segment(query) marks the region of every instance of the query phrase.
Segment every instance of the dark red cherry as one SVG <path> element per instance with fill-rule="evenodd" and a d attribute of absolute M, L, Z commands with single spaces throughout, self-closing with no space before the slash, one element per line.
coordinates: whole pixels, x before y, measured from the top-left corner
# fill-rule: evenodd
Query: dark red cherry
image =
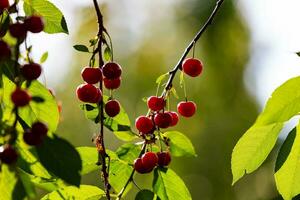
<path fill-rule="evenodd" d="M 157 153 L 158 161 L 158 166 L 163 167 L 165 167 L 169 165 L 171 161 L 171 156 L 169 152 L 163 151 L 165 152 L 159 152 Z"/>
<path fill-rule="evenodd" d="M 120 105 L 118 101 L 116 100 L 109 100 L 105 105 L 105 111 L 108 116 L 113 117 L 117 116 L 120 112 Z"/>
<path fill-rule="evenodd" d="M 32 146 L 36 146 L 41 144 L 43 140 L 43 136 L 42 138 L 41 135 L 33 133 L 31 130 L 27 130 L 29 131 L 25 131 L 23 135 L 23 139 L 25 143 Z"/>
<path fill-rule="evenodd" d="M 109 62 L 105 64 L 102 69 L 103 73 L 104 76 L 109 79 L 115 79 L 120 77 L 122 72 L 122 69 L 120 65 L 114 62 Z"/>
<path fill-rule="evenodd" d="M 171 112 L 167 112 L 171 115 L 172 119 L 172 121 L 170 125 L 171 127 L 176 126 L 179 120 L 179 117 L 177 113 L 172 111 L 169 111 Z"/>
<path fill-rule="evenodd" d="M 105 78 L 103 79 L 105 88 L 113 90 L 114 89 L 118 89 L 120 87 L 121 83 L 121 77 L 114 79 L 109 79 Z"/>
<path fill-rule="evenodd" d="M 14 23 L 16 24 L 11 24 L 9 28 L 9 31 L 12 37 L 16 38 L 20 40 L 23 40 L 26 36 L 27 32 L 24 24 L 22 23 Z"/>
<path fill-rule="evenodd" d="M 6 164 L 12 164 L 16 162 L 18 157 L 18 155 L 16 151 L 13 147 L 9 145 L 6 145 L 1 148 L 0 157 L 1 161 Z"/>
<path fill-rule="evenodd" d="M 184 101 L 180 102 L 177 106 L 177 109 L 179 114 L 184 117 L 191 117 L 195 114 L 197 107 L 195 103 L 191 101 Z"/>
<path fill-rule="evenodd" d="M 165 112 L 163 113 L 157 113 L 154 118 L 154 121 L 156 125 L 160 128 L 167 128 L 171 125 L 172 121 L 172 117 L 171 114 L 167 113 L 169 112 Z"/>
<path fill-rule="evenodd" d="M 37 79 L 41 75 L 42 69 L 41 65 L 40 65 L 36 63 L 28 63 L 30 64 L 26 64 L 21 67 L 21 72 L 24 78 L 27 80 L 31 81 Z"/>
<path fill-rule="evenodd" d="M 78 99 L 84 102 L 89 103 L 96 103 L 100 101 L 102 97 L 102 92 L 97 88 L 94 85 L 90 84 L 82 84 L 78 86 L 76 91 Z"/>
<path fill-rule="evenodd" d="M 136 119 L 135 124 L 136 127 L 139 131 L 140 132 L 144 134 L 146 134 L 152 131 L 154 127 L 153 121 L 149 118 L 145 116 L 141 116 Z"/>
<path fill-rule="evenodd" d="M 142 155 L 141 159 L 142 159 L 143 166 L 148 170 L 146 171 L 152 171 L 155 166 L 157 166 L 158 162 L 158 158 L 156 153 L 152 152 L 146 152 L 146 153 Z"/>
<path fill-rule="evenodd" d="M 1 40 L 0 41 L 0 61 L 4 60 L 10 57 L 11 53 L 11 50 L 8 44 L 5 42 Z"/>
<path fill-rule="evenodd" d="M 144 166 L 142 162 L 142 159 L 141 158 L 137 158 L 134 162 L 134 168 L 137 172 L 142 174 L 147 173 L 147 170 Z"/>
<path fill-rule="evenodd" d="M 90 84 L 95 84 L 101 81 L 102 81 L 102 72 L 100 68 L 85 67 L 81 72 L 82 77 L 84 81 Z"/>
<path fill-rule="evenodd" d="M 184 72 L 185 73 L 190 76 L 192 77 L 196 77 L 200 75 L 201 74 L 203 69 L 203 65 L 201 61 L 197 59 L 193 58 L 189 58 L 185 60 L 182 65 L 182 68 Z"/>
<path fill-rule="evenodd" d="M 24 22 L 26 29 L 27 30 L 33 33 L 38 33 L 43 31 L 44 29 L 44 22 L 42 17 L 38 16 L 31 16 L 27 18 L 26 18 Z"/>
<path fill-rule="evenodd" d="M 28 105 L 31 99 L 31 97 L 26 90 L 24 90 L 20 88 L 16 88 L 14 92 L 11 95 L 11 99 L 15 106 L 18 107 L 22 107 Z"/>
<path fill-rule="evenodd" d="M 9 0 L 0 0 L 0 11 L 2 11 L 7 8 L 9 8 L 10 4 L 9 6 Z"/>
<path fill-rule="evenodd" d="M 153 111 L 159 111 L 163 109 L 165 107 L 166 103 L 164 99 L 165 98 L 160 97 L 152 96 L 148 98 L 147 102 L 149 109 L 151 109 Z"/>

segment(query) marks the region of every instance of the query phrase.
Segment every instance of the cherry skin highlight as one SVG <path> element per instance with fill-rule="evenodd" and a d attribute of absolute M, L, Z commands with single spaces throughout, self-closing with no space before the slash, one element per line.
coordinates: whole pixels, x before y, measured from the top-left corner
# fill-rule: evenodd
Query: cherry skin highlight
<path fill-rule="evenodd" d="M 12 164 L 16 162 L 18 157 L 18 155 L 16 151 L 13 147 L 9 145 L 5 145 L 3 148 L 3 149 L 0 153 L 0 158 L 3 163 L 8 164 Z"/>
<path fill-rule="evenodd" d="M 121 77 L 114 79 L 109 79 L 105 78 L 103 79 L 105 88 L 113 90 L 114 89 L 118 89 L 120 87 L 121 83 Z"/>
<path fill-rule="evenodd" d="M 172 118 L 171 114 L 170 114 L 167 112 L 163 113 L 157 113 L 154 118 L 154 121 L 156 125 L 160 128 L 166 128 L 170 126 L 172 122 Z"/>
<path fill-rule="evenodd" d="M 158 161 L 158 166 L 163 167 L 165 167 L 169 165 L 171 161 L 171 156 L 169 152 L 163 151 L 165 152 L 159 152 L 157 153 Z"/>
<path fill-rule="evenodd" d="M 170 125 L 170 127 L 176 126 L 179 120 L 179 117 L 177 113 L 172 111 L 169 111 L 171 112 L 167 112 L 171 115 L 172 119 L 172 121 Z"/>
<path fill-rule="evenodd" d="M 30 100 L 31 100 L 31 96 L 29 95 L 27 91 L 20 88 L 16 88 L 14 92 L 11 95 L 11 99 L 15 106 L 18 107 L 23 107 L 29 104 Z"/>
<path fill-rule="evenodd" d="M 16 23 L 11 25 L 10 24 L 9 31 L 12 37 L 16 38 L 20 40 L 23 40 L 26 36 L 27 32 L 24 24 L 20 23 Z"/>
<path fill-rule="evenodd" d="M 190 76 L 192 77 L 196 77 L 200 75 L 202 73 L 203 69 L 203 65 L 201 61 L 197 59 L 193 58 L 189 58 L 185 60 L 184 61 L 182 65 L 182 68 L 184 72 L 185 73 Z"/>
<path fill-rule="evenodd" d="M 145 116 L 141 116 L 136 119 L 135 124 L 136 128 L 143 134 L 146 134 L 152 131 L 154 127 L 153 121 L 149 118 Z"/>
<path fill-rule="evenodd" d="M 150 171 L 152 171 L 153 170 L 156 165 L 157 167 L 158 162 L 158 158 L 156 153 L 152 152 L 147 152 L 141 157 L 143 165 L 143 166 Z"/>
<path fill-rule="evenodd" d="M 184 101 L 180 102 L 177 106 L 177 109 L 179 114 L 184 117 L 191 117 L 195 114 L 197 107 L 195 103 L 191 101 Z"/>
<path fill-rule="evenodd" d="M 90 84 L 95 84 L 101 81 L 102 81 L 102 72 L 100 68 L 85 67 L 81 72 L 82 77 L 84 81 Z"/>
<path fill-rule="evenodd" d="M 103 74 L 106 78 L 111 79 L 115 79 L 120 77 L 122 72 L 122 69 L 120 65 L 114 62 L 109 62 L 105 64 L 102 69 L 103 70 Z"/>
<path fill-rule="evenodd" d="M 11 50 L 8 44 L 5 42 L 1 40 L 0 41 L 0 61 L 3 60 L 8 59 L 11 54 Z"/>
<path fill-rule="evenodd" d="M 26 64 L 21 68 L 21 72 L 23 76 L 25 79 L 30 81 L 35 80 L 40 76 L 42 71 L 42 67 L 39 64 L 35 63 L 29 63 L 31 64 Z"/>
<path fill-rule="evenodd" d="M 112 100 L 108 101 L 105 105 L 105 110 L 106 114 L 110 117 L 114 117 L 118 115 L 120 112 L 120 105 L 118 101 L 116 100 Z"/>
<path fill-rule="evenodd" d="M 26 29 L 27 30 L 33 33 L 39 33 L 43 31 L 44 29 L 44 22 L 42 17 L 38 16 L 31 16 L 27 18 L 26 18 L 24 22 Z"/>
<path fill-rule="evenodd" d="M 148 98 L 147 103 L 147 104 L 150 110 L 151 109 L 153 111 L 159 111 L 163 109 L 165 107 L 166 103 L 164 99 L 165 98 L 160 97 L 152 96 Z"/>

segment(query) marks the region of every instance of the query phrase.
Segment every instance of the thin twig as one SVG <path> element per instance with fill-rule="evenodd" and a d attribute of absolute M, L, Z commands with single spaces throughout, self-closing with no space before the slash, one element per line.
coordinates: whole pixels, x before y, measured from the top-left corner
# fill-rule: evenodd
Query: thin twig
<path fill-rule="evenodd" d="M 111 200 L 110 193 L 110 186 L 108 178 L 109 176 L 106 163 L 106 159 L 108 156 L 106 152 L 104 140 L 104 111 L 103 100 L 99 102 L 100 110 L 100 132 L 97 137 L 96 142 L 96 144 L 98 152 L 98 163 L 102 165 L 101 171 L 103 176 L 104 182 L 105 192 L 107 200 Z M 103 22 L 103 17 L 98 3 L 97 0 L 93 0 L 94 6 L 96 11 L 98 22 L 98 33 L 97 35 L 99 39 L 97 48 L 99 57 L 99 68 L 103 68 L 102 67 L 104 63 L 102 55 L 103 32 L 105 30 Z M 103 90 L 103 83 L 104 82 L 100 81 L 99 87 L 102 92 Z"/>
<path fill-rule="evenodd" d="M 211 24 L 216 14 L 224 1 L 225 0 L 218 0 L 212 12 L 204 25 L 202 26 L 193 39 L 187 47 L 176 65 L 173 69 L 169 72 L 170 76 L 166 84 L 163 92 L 161 96 L 164 97 L 167 95 L 168 91 L 172 88 L 172 84 L 176 74 L 179 69 L 181 69 L 182 63 L 192 48 L 200 38 L 205 31 Z M 135 173 L 135 169 L 133 169 L 133 170 L 125 185 L 122 189 L 118 196 L 117 200 L 121 200 L 122 196 L 124 193 L 126 189 L 129 184 L 133 179 L 134 173 Z M 144 152 L 146 148 L 146 141 L 145 141 L 140 154 L 139 157 L 141 157 Z"/>

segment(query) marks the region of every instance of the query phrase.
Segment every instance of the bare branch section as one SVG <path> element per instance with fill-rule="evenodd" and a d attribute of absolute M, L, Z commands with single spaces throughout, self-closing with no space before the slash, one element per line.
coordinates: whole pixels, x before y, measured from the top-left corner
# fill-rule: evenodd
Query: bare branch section
<path fill-rule="evenodd" d="M 165 97 L 166 94 L 171 90 L 174 78 L 175 78 L 176 74 L 181 68 L 184 60 L 195 44 L 200 38 L 202 35 L 212 23 L 214 18 L 219 10 L 224 0 L 218 0 L 214 8 L 209 17 L 203 26 L 202 26 L 193 39 L 189 44 L 182 55 L 178 62 L 175 66 L 169 73 L 170 76 L 165 87 L 163 92 L 161 96 Z M 117 200 L 121 200 L 122 197 L 128 185 L 133 181 L 133 177 L 135 173 L 135 169 L 134 168 L 130 176 L 125 185 L 117 197 Z M 140 154 L 139 156 L 140 158 L 145 151 L 146 147 L 146 141 L 145 141 Z"/>

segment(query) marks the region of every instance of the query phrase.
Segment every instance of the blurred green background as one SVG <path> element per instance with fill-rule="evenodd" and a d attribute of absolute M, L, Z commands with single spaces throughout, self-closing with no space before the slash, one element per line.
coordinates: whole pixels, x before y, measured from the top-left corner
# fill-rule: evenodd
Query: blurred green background
<path fill-rule="evenodd" d="M 221 10 L 210 27 L 197 44 L 196 56 L 203 61 L 205 69 L 202 77 L 193 79 L 186 77 L 188 98 L 196 102 L 198 107 L 198 113 L 191 119 L 181 119 L 176 129 L 186 134 L 192 141 L 198 154 L 197 158 L 174 158 L 171 166 L 184 180 L 191 192 L 193 199 L 210 200 L 267 200 L 275 198 L 277 194 L 274 183 L 272 158 L 264 164 L 257 172 L 242 179 L 235 186 L 231 186 L 232 177 L 230 167 L 230 159 L 232 150 L 237 141 L 253 122 L 258 114 L 258 107 L 253 97 L 248 94 L 243 81 L 245 69 L 250 57 L 250 40 L 249 31 L 236 7 L 232 1 L 226 0 Z M 104 14 L 104 20 L 113 39 L 115 60 L 123 66 L 122 87 L 114 93 L 129 114 L 133 125 L 137 116 L 146 113 L 147 107 L 142 98 L 155 94 L 156 87 L 155 82 L 156 78 L 170 69 L 176 64 L 183 51 L 194 35 L 207 18 L 214 6 L 214 1 L 208 0 L 192 1 L 177 3 L 166 11 L 158 8 L 148 7 L 153 11 L 145 29 L 139 31 L 139 40 L 133 40 L 134 35 L 125 24 L 119 24 L 117 20 L 118 13 L 109 12 L 108 6 L 116 6 L 115 10 L 122 8 L 126 2 L 120 2 L 116 5 L 100 4 Z M 89 55 L 73 51 L 72 62 L 67 76 L 61 86 L 56 87 L 56 95 L 63 103 L 63 110 L 59 133 L 77 146 L 93 146 L 91 139 L 98 129 L 93 123 L 86 120 L 83 113 L 79 108 L 79 103 L 75 96 L 75 88 L 82 82 L 80 74 L 81 69 L 88 63 Z M 88 40 L 94 37 L 97 31 L 96 18 L 93 7 L 79 7 L 76 11 L 76 21 L 77 29 L 71 31 L 75 32 L 72 39 L 74 44 L 79 43 L 88 44 Z M 105 135 L 107 148 L 114 150 L 122 143 L 110 132 L 106 130 Z M 99 173 L 84 176 L 83 183 L 102 185 Z M 151 186 L 151 175 L 147 176 L 137 175 L 138 184 L 147 187 Z M 183 92 L 179 86 L 177 77 L 175 86 L 181 98 L 183 98 Z M 132 199 L 138 190 L 134 189 L 125 199 Z M 172 99 L 171 108 L 175 109 L 177 102 L 182 99 Z M 129 11 L 133 16 L 136 8 Z"/>

